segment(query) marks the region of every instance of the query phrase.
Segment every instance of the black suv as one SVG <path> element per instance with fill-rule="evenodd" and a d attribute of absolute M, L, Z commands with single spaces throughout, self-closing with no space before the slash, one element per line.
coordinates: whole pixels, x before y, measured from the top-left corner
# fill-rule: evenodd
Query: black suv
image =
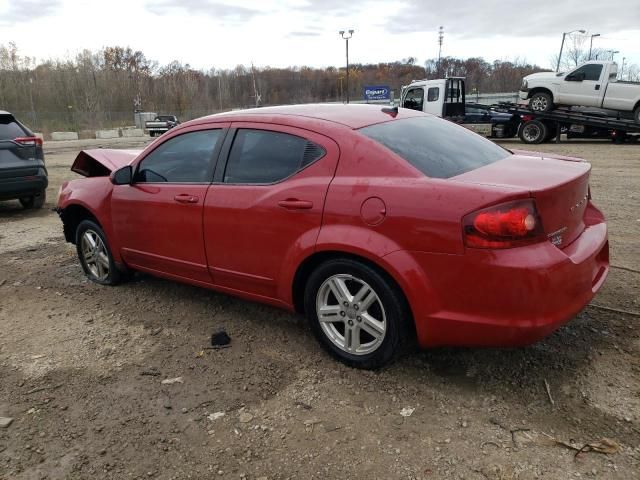
<path fill-rule="evenodd" d="M 11 114 L 0 110 L 0 200 L 18 199 L 24 208 L 41 208 L 45 201 L 48 182 L 47 173 L 44 162 L 42 139 L 35 136 L 33 132 L 21 123 Z"/>

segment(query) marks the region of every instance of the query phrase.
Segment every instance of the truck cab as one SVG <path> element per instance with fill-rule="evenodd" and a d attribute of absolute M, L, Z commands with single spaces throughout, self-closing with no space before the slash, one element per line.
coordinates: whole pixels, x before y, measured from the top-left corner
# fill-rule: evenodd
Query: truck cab
<path fill-rule="evenodd" d="M 444 79 L 422 80 L 414 80 L 409 85 L 402 87 L 400 106 L 406 108 L 420 111 L 453 121 L 481 135 L 488 137 L 496 136 L 500 137 L 505 136 L 507 130 L 512 131 L 514 135 L 518 127 L 508 129 L 503 125 L 497 126 L 491 116 L 487 115 L 485 120 L 476 121 L 470 120 L 467 116 L 465 93 L 465 77 L 449 77 Z"/>
<path fill-rule="evenodd" d="M 465 113 L 465 82 L 463 77 L 450 77 L 445 79 L 425 80 L 414 80 L 407 86 L 402 87 L 401 100 L 401 107 L 407 108 L 420 111 L 438 116 L 447 118 L 464 117 Z"/>

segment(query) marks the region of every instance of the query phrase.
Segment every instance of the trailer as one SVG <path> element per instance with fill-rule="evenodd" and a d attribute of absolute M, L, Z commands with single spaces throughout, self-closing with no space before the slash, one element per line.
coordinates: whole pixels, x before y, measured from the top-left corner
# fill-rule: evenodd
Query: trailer
<path fill-rule="evenodd" d="M 498 111 L 520 116 L 521 120 L 518 135 L 522 142 L 529 144 L 537 144 L 555 140 L 559 144 L 561 134 L 565 133 L 568 138 L 607 138 L 617 143 L 628 141 L 637 142 L 640 135 L 640 125 L 634 121 L 594 113 L 586 111 L 576 111 L 569 108 L 561 108 L 547 112 L 534 112 L 524 106 L 510 103 L 501 103 L 487 107 Z"/>

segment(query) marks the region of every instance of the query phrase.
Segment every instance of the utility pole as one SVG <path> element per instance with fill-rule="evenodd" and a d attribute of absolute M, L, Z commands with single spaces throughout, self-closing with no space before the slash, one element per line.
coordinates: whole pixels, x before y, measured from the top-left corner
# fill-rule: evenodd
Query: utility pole
<path fill-rule="evenodd" d="M 602 34 L 598 33 L 596 34 L 592 34 L 590 37 L 590 46 L 589 51 L 588 60 L 591 60 L 592 49 L 593 39 L 594 37 L 598 37 Z"/>
<path fill-rule="evenodd" d="M 255 106 L 256 108 L 260 106 L 261 100 L 261 95 L 258 91 L 256 83 L 255 72 L 254 66 L 252 62 L 251 66 L 252 78 L 253 82 L 253 86 L 255 102 Z"/>
<path fill-rule="evenodd" d="M 352 38 L 354 31 L 353 29 L 349 29 L 347 34 L 344 30 L 338 32 L 346 42 L 346 103 L 348 104 L 350 100 L 349 95 L 349 39 Z"/>
<path fill-rule="evenodd" d="M 563 48 L 566 36 L 576 32 L 578 32 L 582 34 L 586 33 L 586 31 L 582 29 L 580 30 L 576 30 L 569 32 L 567 32 L 563 33 L 560 51 L 558 58 L 556 70 L 557 73 L 559 71 L 560 63 L 562 55 Z"/>
<path fill-rule="evenodd" d="M 441 64 L 441 56 L 443 41 L 444 35 L 444 31 L 443 26 L 439 26 L 438 38 L 439 50 L 438 54 L 437 73 L 438 78 L 440 78 Z"/>
<path fill-rule="evenodd" d="M 627 57 L 623 57 L 621 66 L 620 75 L 620 80 L 623 80 L 623 75 L 624 69 L 626 58 Z"/>

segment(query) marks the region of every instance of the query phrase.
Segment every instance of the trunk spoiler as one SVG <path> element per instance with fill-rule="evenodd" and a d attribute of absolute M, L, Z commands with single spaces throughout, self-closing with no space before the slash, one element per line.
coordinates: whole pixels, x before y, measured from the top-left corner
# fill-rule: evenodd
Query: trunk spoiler
<path fill-rule="evenodd" d="M 129 164 L 142 150 L 93 149 L 91 150 L 83 150 L 78 154 L 71 167 L 72 171 L 86 177 L 109 176 L 111 172 Z"/>

